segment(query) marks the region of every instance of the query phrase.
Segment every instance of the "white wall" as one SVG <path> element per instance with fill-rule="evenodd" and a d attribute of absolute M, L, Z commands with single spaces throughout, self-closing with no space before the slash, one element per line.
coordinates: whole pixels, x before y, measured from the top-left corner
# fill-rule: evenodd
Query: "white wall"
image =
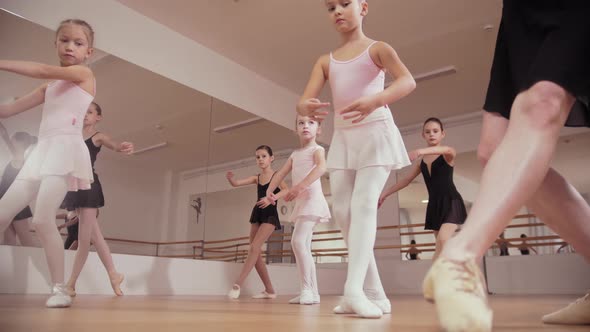
<path fill-rule="evenodd" d="M 240 272 L 241 264 L 227 263 L 186 259 L 174 259 L 114 254 L 113 259 L 118 271 L 125 275 L 123 290 L 126 295 L 225 295 Z M 27 294 L 48 294 L 50 289 L 49 274 L 42 249 L 4 246 L 0 246 L 0 265 L 4 268 L 0 269 L 0 293 Z M 90 253 L 88 260 L 80 276 L 76 289 L 78 294 L 97 294 L 112 295 L 112 290 L 106 273 L 96 253 Z M 295 294 L 299 292 L 298 274 L 295 266 L 277 266 L 268 267 L 276 291 L 280 294 Z M 318 268 L 318 283 L 322 294 L 339 294 L 342 290 L 346 270 L 341 266 Z M 264 289 L 256 273 L 251 273 L 242 288 L 244 295 L 254 294 Z M 66 276 L 71 270 L 75 252 L 66 251 Z"/>
<path fill-rule="evenodd" d="M 545 255 L 486 257 L 489 291 L 499 294 L 579 294 L 587 292 L 590 287 L 590 266 L 579 254 L 561 254 L 557 255 Z"/>
<path fill-rule="evenodd" d="M 114 254 L 113 258 L 118 270 L 127 276 L 122 287 L 126 295 L 225 295 L 240 270 L 241 264 L 181 259 L 174 259 Z M 487 258 L 488 283 L 490 292 L 500 294 L 584 294 L 590 287 L 590 267 L 576 253 L 550 256 L 510 257 L 497 257 Z M 0 246 L 0 293 L 25 294 L 47 294 L 50 288 L 49 275 L 42 249 L 4 246 Z M 386 292 L 392 296 L 399 294 L 420 294 L 422 281 L 431 261 L 417 261 L 381 260 L 378 264 Z M 76 289 L 79 294 L 112 294 L 107 275 L 96 254 L 91 252 Z M 321 295 L 341 295 L 345 279 L 346 264 L 319 264 L 318 269 L 318 282 Z M 296 266 L 270 265 L 269 270 L 275 288 L 279 294 L 297 294 L 299 285 Z M 247 279 L 243 289 L 245 295 L 256 293 L 263 288 L 256 274 L 252 273 Z M 71 271 L 75 253 L 69 250 L 66 254 L 66 271 Z"/>
<path fill-rule="evenodd" d="M 166 222 L 160 218 L 163 207 L 165 180 L 164 174 L 146 169 L 134 168 L 123 162 L 111 161 L 100 156 L 96 167 L 105 197 L 105 207 L 100 210 L 99 222 L 105 237 L 119 238 L 132 240 L 149 241 L 156 241 L 160 239 L 159 229 L 161 224 Z M 110 151 L 104 151 L 101 153 L 113 153 Z"/>

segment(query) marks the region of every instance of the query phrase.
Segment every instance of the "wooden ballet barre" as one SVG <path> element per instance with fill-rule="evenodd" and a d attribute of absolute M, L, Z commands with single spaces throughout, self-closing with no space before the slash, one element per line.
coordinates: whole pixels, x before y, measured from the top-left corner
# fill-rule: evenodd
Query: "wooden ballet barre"
<path fill-rule="evenodd" d="M 427 234 L 432 234 L 435 232 L 428 230 L 427 231 L 423 231 L 409 232 L 403 232 L 405 233 L 400 232 L 400 236 L 420 235 Z"/>
<path fill-rule="evenodd" d="M 527 242 L 533 240 L 549 240 L 562 239 L 558 236 L 554 235 L 548 235 L 546 236 L 539 236 L 527 237 L 523 239 L 527 241 Z M 518 237 L 516 238 L 496 239 L 495 242 L 498 243 L 505 242 L 503 241 L 510 242 L 512 241 L 517 242 L 522 242 L 523 238 Z"/>
<path fill-rule="evenodd" d="M 240 257 L 238 254 L 238 256 L 234 255 L 223 255 L 221 256 L 212 256 L 204 257 L 201 259 L 206 260 L 216 260 L 225 258 L 229 258 L 236 259 Z"/>
<path fill-rule="evenodd" d="M 158 242 L 159 245 L 169 245 L 186 244 L 198 243 L 202 243 L 205 241 L 201 240 L 192 240 L 190 241 L 185 241 L 167 242 Z"/>
<path fill-rule="evenodd" d="M 543 223 L 523 223 L 519 224 L 515 224 L 506 226 L 505 228 L 513 228 L 530 227 L 534 227 L 545 226 L 545 224 Z"/>
<path fill-rule="evenodd" d="M 568 244 L 564 241 L 559 241 L 561 242 L 544 242 L 532 243 L 528 242 L 524 245 L 532 247 L 553 246 Z M 521 242 L 521 244 L 513 244 L 510 243 L 506 244 L 506 247 L 519 248 L 523 246 Z M 496 243 L 495 243 L 491 246 L 494 248 L 499 248 L 500 246 Z"/>
<path fill-rule="evenodd" d="M 168 258 L 192 258 L 203 257 L 199 255 L 194 255 L 190 254 L 192 255 L 162 255 L 157 257 Z"/>
<path fill-rule="evenodd" d="M 204 250 L 215 249 L 225 249 L 234 248 L 242 246 L 248 246 L 249 244 L 249 242 L 242 242 L 234 244 L 223 246 L 209 247 L 205 247 Z"/>
<path fill-rule="evenodd" d="M 241 249 L 239 250 L 204 250 L 204 253 L 218 254 L 229 253 L 243 252 L 247 253 L 249 251 L 246 249 Z"/>
<path fill-rule="evenodd" d="M 433 242 L 431 243 L 423 243 L 409 244 L 399 245 L 400 249 L 414 247 L 426 247 L 435 246 L 435 243 Z"/>
<path fill-rule="evenodd" d="M 420 252 L 433 252 L 437 250 L 433 248 L 428 248 L 430 249 L 420 249 Z M 404 254 L 410 252 L 407 250 L 401 250 L 400 253 Z"/>
<path fill-rule="evenodd" d="M 115 238 L 106 238 L 106 237 L 103 239 L 110 241 L 117 242 L 121 242 L 137 244 L 155 245 L 159 245 L 159 242 L 142 241 L 136 240 L 119 239 Z"/>
<path fill-rule="evenodd" d="M 211 247 L 210 245 L 215 244 L 229 243 L 244 240 L 249 240 L 248 236 L 220 240 L 208 241 L 202 240 L 160 242 L 133 240 L 114 238 L 104 238 L 109 241 L 133 244 L 150 245 L 156 246 L 156 257 L 158 253 L 159 246 L 168 245 L 197 244 L 192 246 L 193 250 L 202 250 L 201 254 L 185 255 L 169 255 L 161 257 L 200 257 L 204 259 L 203 253 L 232 253 L 231 257 L 235 258 L 236 250 L 226 251 L 221 249 L 236 249 L 242 247 L 249 246 L 249 242 L 241 242 L 220 246 L 215 246 Z M 564 242 L 538 243 L 529 241 L 547 240 L 560 239 L 556 236 L 543 236 L 539 237 L 526 237 L 526 244 L 530 246 L 545 246 L 567 244 Z M 415 224 L 397 225 L 381 226 L 376 228 L 381 231 L 396 229 L 409 229 L 417 227 L 423 227 L 425 223 L 419 223 Z M 284 243 L 292 241 L 286 238 L 292 236 L 292 233 L 283 233 L 281 234 L 273 234 L 270 238 L 279 238 L 281 239 L 266 241 L 269 243 Z M 401 252 L 405 252 L 404 248 L 409 248 L 409 245 L 397 245 L 375 246 L 373 250 L 401 249 Z M 347 248 L 326 248 L 311 250 L 317 255 L 322 255 L 321 253 L 347 251 Z M 535 227 L 544 226 L 546 224 L 536 222 L 538 223 L 525 223 L 509 225 L 505 228 Z M 510 239 L 505 239 L 508 247 L 518 247 L 522 246 L 522 238 L 512 238 Z M 317 242 L 338 241 L 343 240 L 342 236 L 337 237 L 321 238 L 313 238 L 311 242 Z M 400 232 L 400 236 L 432 234 L 432 231 L 411 231 L 409 232 Z M 331 230 L 327 231 L 314 232 L 313 235 L 341 234 L 341 230 Z M 513 219 L 523 219 L 537 217 L 533 214 L 516 215 Z M 420 248 L 434 246 L 434 243 L 415 244 L 414 247 Z M 325 255 L 346 255 L 346 253 L 342 254 L 322 254 Z M 421 249 L 421 251 L 429 251 L 432 249 Z M 244 249 L 236 252 L 248 252 Z M 62 237 L 68 234 L 60 233 Z M 519 243 L 520 244 L 512 244 L 511 241 Z M 291 257 L 290 250 L 286 250 Z"/>
<path fill-rule="evenodd" d="M 316 239 L 312 239 L 312 242 L 317 242 L 332 241 L 343 240 L 343 237 L 337 237 L 335 238 L 324 238 Z"/>
<path fill-rule="evenodd" d="M 232 238 L 223 240 L 205 241 L 204 240 L 204 244 L 208 245 L 209 244 L 213 244 L 229 242 L 233 241 L 244 240 L 249 240 L 249 237 L 247 236 L 243 236 L 245 237 Z"/>

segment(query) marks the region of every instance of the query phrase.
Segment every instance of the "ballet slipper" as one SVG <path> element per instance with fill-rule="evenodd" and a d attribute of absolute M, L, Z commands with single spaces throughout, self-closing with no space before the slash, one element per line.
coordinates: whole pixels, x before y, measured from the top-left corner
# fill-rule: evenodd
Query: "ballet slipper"
<path fill-rule="evenodd" d="M 238 299 L 240 295 L 240 290 L 241 290 L 239 285 L 235 284 L 234 284 L 232 288 L 228 293 L 227 296 L 231 299 Z"/>
<path fill-rule="evenodd" d="M 379 307 L 369 300 L 366 296 L 362 295 L 363 296 L 347 296 L 343 297 L 338 306 L 334 308 L 334 313 L 340 313 L 355 314 L 362 318 L 380 318 L 384 314 Z M 340 312 L 335 312 L 338 310 Z"/>
<path fill-rule="evenodd" d="M 114 272 L 116 273 L 109 273 L 109 277 L 112 288 L 114 292 L 117 296 L 122 296 L 123 294 L 122 290 L 120 289 L 121 283 L 122 283 L 124 279 L 124 275 L 119 273 Z"/>
<path fill-rule="evenodd" d="M 483 276 L 473 257 L 460 261 L 447 259 L 441 257 L 435 261 L 427 274 L 423 284 L 423 291 L 425 299 L 434 299 L 441 327 L 448 332 L 470 331 L 477 332 L 489 332 L 492 328 L 492 318 L 493 314 L 488 304 L 486 290 Z"/>

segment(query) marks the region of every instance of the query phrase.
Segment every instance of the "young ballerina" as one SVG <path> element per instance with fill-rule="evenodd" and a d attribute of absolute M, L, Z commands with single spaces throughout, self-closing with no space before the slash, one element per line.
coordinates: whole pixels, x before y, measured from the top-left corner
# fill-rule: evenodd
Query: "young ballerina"
<path fill-rule="evenodd" d="M 134 147 L 132 143 L 126 142 L 118 143 L 105 134 L 97 130 L 96 126 L 102 119 L 102 109 L 97 103 L 92 102 L 84 118 L 83 135 L 90 155 L 94 181 L 89 190 L 81 190 L 74 192 L 68 192 L 65 199 L 66 210 L 75 211 L 78 218 L 78 226 L 77 251 L 71 275 L 66 285 L 69 296 L 76 296 L 75 289 L 76 282 L 87 259 L 91 243 L 95 246 L 98 255 L 107 271 L 111 285 L 115 294 L 119 296 L 123 295 L 120 286 L 124 277 L 115 268 L 110 250 L 103 236 L 97 221 L 99 208 L 104 207 L 104 198 L 100 181 L 94 169 L 97 156 L 103 146 L 114 151 L 129 154 L 133 153 Z"/>
<path fill-rule="evenodd" d="M 429 195 L 425 223 L 425 229 L 434 231 L 436 242 L 433 260 L 437 258 L 445 244 L 457 230 L 459 226 L 464 223 L 467 214 L 463 200 L 455 186 L 453 180 L 454 163 L 456 152 L 452 147 L 440 145 L 446 134 L 441 121 L 437 118 L 428 118 L 423 125 L 422 136 L 428 144 L 427 148 L 418 149 L 409 153 L 411 161 L 422 158 L 421 162 L 414 165 L 408 175 L 383 192 L 379 200 L 379 208 L 387 197 L 409 185 L 413 179 L 422 173 Z"/>
<path fill-rule="evenodd" d="M 484 109 L 482 129 L 478 155 L 485 167 L 482 175 L 479 192 L 461 232 L 449 240 L 426 276 L 423 287 L 425 297 L 434 300 L 441 325 L 446 331 L 490 331 L 492 327 L 492 312 L 489 306 L 483 277 L 476 263 L 481 258 L 519 209 L 525 204 L 541 220 L 575 248 L 590 263 L 590 206 L 572 185 L 549 165 L 554 153 L 562 126 L 590 126 L 590 111 L 588 103 L 590 93 L 590 1 L 524 1 L 504 0 L 502 14 Z M 566 324 L 590 324 L 590 293 L 564 309 L 542 318 L 545 323 Z"/>
<path fill-rule="evenodd" d="M 233 172 L 228 172 L 226 176 L 230 184 L 234 187 L 244 186 L 253 184 L 257 184 L 257 202 L 252 212 L 250 219 L 251 228 L 250 231 L 250 244 L 247 258 L 238 278 L 229 292 L 228 297 L 232 299 L 239 299 L 241 287 L 246 278 L 254 266 L 264 285 L 265 290 L 252 297 L 258 299 L 272 299 L 276 298 L 276 294 L 272 285 L 268 271 L 265 262 L 262 257 L 262 247 L 275 230 L 281 229 L 276 203 L 271 202 L 266 196 L 267 189 L 275 174 L 271 164 L 274 159 L 272 150 L 269 146 L 263 145 L 256 148 L 256 155 L 257 165 L 261 170 L 260 174 L 243 179 L 235 180 Z M 280 186 L 280 193 L 278 187 L 275 191 L 278 199 L 287 193 L 287 186 L 283 181 Z"/>
<path fill-rule="evenodd" d="M 311 242 L 315 225 L 321 222 L 328 222 L 331 217 L 328 205 L 323 194 L 320 178 L 326 171 L 325 150 L 315 142 L 320 130 L 320 123 L 306 116 L 296 115 L 296 130 L 300 142 L 301 148 L 293 152 L 285 164 L 272 180 L 266 193 L 268 198 L 275 203 L 277 199 L 274 190 L 292 170 L 292 186 L 285 197 L 285 201 L 295 200 L 294 209 L 290 217 L 290 221 L 296 224 L 291 239 L 291 245 L 295 256 L 300 278 L 300 295 L 290 300 L 289 303 L 309 305 L 320 302 L 315 265 L 311 250 Z"/>
<path fill-rule="evenodd" d="M 369 6 L 366 0 L 326 0 L 325 4 L 329 19 L 341 38 L 341 44 L 336 50 L 319 58 L 314 66 L 308 83 L 297 107 L 298 114 L 322 120 L 328 113 L 321 109 L 329 105 L 317 99 L 326 81 L 329 81 L 333 97 L 335 116 L 335 128 L 327 162 L 334 201 L 333 210 L 335 220 L 339 224 L 348 248 L 348 267 L 343 299 L 335 309 L 335 313 L 353 313 L 366 318 L 378 318 L 392 310 L 380 280 L 373 251 L 376 236 L 377 208 L 378 199 L 391 170 L 401 168 L 410 164 L 399 130 L 395 125 L 388 105 L 408 95 L 415 87 L 415 81 L 392 47 L 385 43 L 372 40 L 365 36 L 362 28 L 363 18 L 367 15 Z M 385 71 L 396 79 L 388 88 L 384 89 Z"/>
<path fill-rule="evenodd" d="M 93 73 L 84 63 L 93 53 L 93 30 L 86 22 L 79 20 L 62 21 L 57 30 L 55 43 L 61 66 L 52 66 L 33 62 L 0 60 L 0 70 L 7 71 L 35 78 L 52 80 L 25 96 L 9 104 L 0 105 L 0 118 L 10 117 L 44 103 L 39 133 L 38 143 L 31 152 L 14 182 L 0 201 L 0 232 L 4 232 L 16 215 L 32 201 L 36 198 L 36 204 L 32 220 L 37 235 L 44 249 L 50 273 L 52 285 L 51 295 L 46 303 L 46 307 L 70 307 L 72 298 L 67 294 L 64 283 L 64 251 L 61 237 L 55 225 L 55 215 L 68 190 L 88 189 L 93 179 L 89 153 L 83 142 L 82 133 L 83 118 L 95 94 L 95 81 Z"/>
<path fill-rule="evenodd" d="M 12 157 L 5 168 L 0 181 L 0 199 L 2 198 L 16 178 L 18 173 L 24 164 L 25 160 L 25 153 L 30 146 L 36 144 L 37 138 L 25 132 L 16 132 L 10 137 L 5 127 L 0 122 L 0 136 L 4 141 L 10 152 Z M 29 206 L 27 206 L 16 215 L 4 233 L 4 244 L 9 245 L 17 245 L 17 237 L 21 246 L 34 246 L 35 244 L 30 231 L 30 219 L 32 216 L 32 212 Z"/>
<path fill-rule="evenodd" d="M 407 260 L 419 260 L 420 258 L 418 256 L 422 251 L 417 248 L 416 246 L 416 242 L 415 240 L 411 240 L 410 244 L 410 248 L 407 251 L 405 256 Z"/>
<path fill-rule="evenodd" d="M 521 234 L 520 237 L 522 239 L 520 244 L 519 244 L 517 248 L 521 253 L 521 255 L 530 255 L 530 250 L 531 250 L 536 254 L 538 254 L 537 250 L 534 247 L 527 243 L 527 235 L 525 234 Z"/>

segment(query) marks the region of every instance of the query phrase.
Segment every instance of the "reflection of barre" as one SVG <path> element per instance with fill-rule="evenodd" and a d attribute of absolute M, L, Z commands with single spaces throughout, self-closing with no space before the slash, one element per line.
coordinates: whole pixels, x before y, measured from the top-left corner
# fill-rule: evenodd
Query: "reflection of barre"
<path fill-rule="evenodd" d="M 414 76 L 414 80 L 417 82 L 424 80 L 431 79 L 442 76 L 456 73 L 457 72 L 456 67 L 451 65 L 452 66 L 448 66 L 444 67 L 425 73 L 419 74 Z"/>
<path fill-rule="evenodd" d="M 136 150 L 131 154 L 134 155 L 135 155 L 143 153 L 160 148 L 165 147 L 168 145 L 168 142 L 163 142 L 161 143 L 160 143 L 150 146 L 137 150 Z"/>
<path fill-rule="evenodd" d="M 413 76 L 414 80 L 418 82 L 431 79 L 456 73 L 457 72 L 457 68 L 453 65 L 449 65 L 449 66 L 442 67 L 428 72 L 418 74 Z M 393 82 L 394 81 L 389 81 L 385 83 L 385 87 L 389 87 Z"/>
<path fill-rule="evenodd" d="M 250 119 L 238 122 L 228 125 L 224 126 L 220 126 L 213 129 L 214 132 L 218 133 L 222 133 L 231 130 L 239 128 L 252 124 L 265 120 L 264 119 L 259 117 L 255 117 Z"/>

